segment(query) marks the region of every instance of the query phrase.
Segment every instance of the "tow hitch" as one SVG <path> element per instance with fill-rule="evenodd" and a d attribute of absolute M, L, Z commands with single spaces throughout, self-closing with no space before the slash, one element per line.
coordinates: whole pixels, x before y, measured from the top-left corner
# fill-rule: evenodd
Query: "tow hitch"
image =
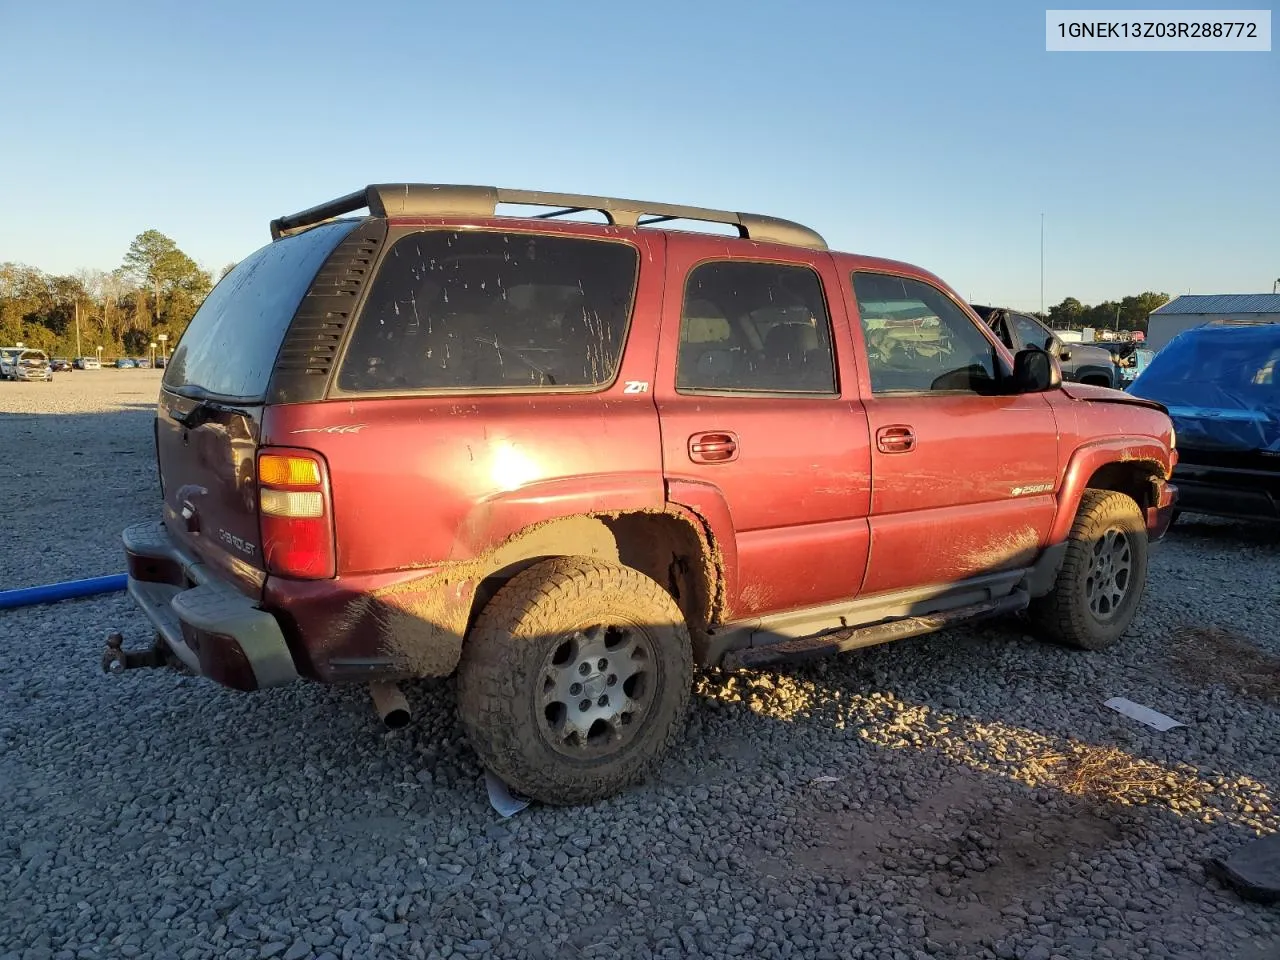
<path fill-rule="evenodd" d="M 176 661 L 172 658 L 158 632 L 150 649 L 129 651 L 123 649 L 124 638 L 120 632 L 111 632 L 106 638 L 102 661 L 102 671 L 111 674 L 119 674 L 126 670 L 140 668 L 158 668 L 175 665 Z"/>

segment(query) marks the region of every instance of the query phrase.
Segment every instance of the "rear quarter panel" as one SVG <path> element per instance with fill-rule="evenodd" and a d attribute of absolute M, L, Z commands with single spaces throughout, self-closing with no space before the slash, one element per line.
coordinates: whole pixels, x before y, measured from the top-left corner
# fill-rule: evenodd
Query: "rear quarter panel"
<path fill-rule="evenodd" d="M 305 447 L 321 452 L 329 464 L 340 576 L 385 572 L 476 559 L 523 529 L 546 520 L 583 513 L 663 508 L 664 500 L 659 425 L 652 394 L 662 284 L 662 235 L 655 233 L 638 239 L 640 269 L 634 307 L 618 374 L 610 386 L 593 392 L 573 391 L 481 392 L 465 395 L 430 393 L 378 398 L 349 395 L 323 402 L 269 407 L 263 424 L 264 443 Z"/>

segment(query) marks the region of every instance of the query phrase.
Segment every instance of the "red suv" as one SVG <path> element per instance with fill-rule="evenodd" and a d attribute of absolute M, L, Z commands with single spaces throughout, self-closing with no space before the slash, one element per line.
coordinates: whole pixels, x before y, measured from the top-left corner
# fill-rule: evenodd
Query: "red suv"
<path fill-rule="evenodd" d="M 695 665 L 747 666 L 850 649 L 1023 609 L 1046 637 L 1091 650 L 1115 644 L 1129 624 L 1144 588 L 1149 542 L 1163 536 L 1173 507 L 1174 430 L 1162 406 L 1104 388 L 1062 383 L 1057 362 L 1036 348 L 1012 355 L 945 283 L 908 263 L 831 252 L 812 229 L 769 217 L 617 199 L 464 186 L 380 184 L 272 223 L 273 242 L 242 261 L 209 295 L 171 355 L 155 419 L 164 519 L 125 530 L 131 593 L 159 631 L 153 654 L 106 653 L 110 668 L 169 659 L 233 688 L 253 690 L 302 679 L 368 683 L 387 723 L 408 721 L 397 679 L 457 674 L 461 724 L 484 764 L 526 795 L 561 804 L 601 798 L 650 773 L 681 729 Z M 694 220 L 732 227 L 738 237 L 670 230 Z"/>

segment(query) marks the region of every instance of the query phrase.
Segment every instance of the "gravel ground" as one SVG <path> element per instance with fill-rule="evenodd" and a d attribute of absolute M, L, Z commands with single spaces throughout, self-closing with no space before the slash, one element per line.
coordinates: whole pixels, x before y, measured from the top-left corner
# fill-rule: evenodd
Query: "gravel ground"
<path fill-rule="evenodd" d="M 1204 876 L 1202 863 L 1280 825 L 1280 638 L 1276 634 L 1280 553 L 1263 530 L 1190 517 L 1154 556 L 1148 597 L 1125 645 L 1110 654 L 1082 655 L 1033 643 L 1017 621 L 957 630 L 796 669 L 701 678 L 687 737 L 656 781 L 589 809 L 531 808 L 503 822 L 487 804 L 480 771 L 456 728 L 451 684 L 423 683 L 409 689 L 417 720 L 406 731 L 383 732 L 362 691 L 303 685 L 247 696 L 159 670 L 104 677 L 98 663 L 104 633 L 120 627 L 136 646 L 147 639 L 146 623 L 122 594 L 0 614 L 0 958 L 203 957 L 747 957 L 1252 958 L 1280 957 L 1280 911 L 1248 905 Z M 0 587 L 121 571 L 118 530 L 156 512 L 149 412 L 160 374 L 140 370 L 61 375 L 52 385 L 0 383 L 0 488 L 9 546 L 0 555 Z M 1120 694 L 1188 722 L 1161 735 L 1099 706 Z"/>

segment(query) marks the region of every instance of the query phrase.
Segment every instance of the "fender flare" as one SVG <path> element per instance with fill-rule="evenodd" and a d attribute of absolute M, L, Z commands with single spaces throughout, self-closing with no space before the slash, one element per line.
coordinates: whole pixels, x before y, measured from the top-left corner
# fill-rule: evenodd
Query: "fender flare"
<path fill-rule="evenodd" d="M 738 595 L 738 557 L 736 541 L 736 530 L 728 503 L 720 489 L 712 484 L 698 481 L 681 479 L 667 481 L 667 500 L 672 507 L 692 515 L 689 519 L 695 520 L 706 535 L 712 554 L 711 559 L 717 571 L 718 596 L 711 604 L 711 622 L 723 622 L 732 619 L 733 608 Z"/>
<path fill-rule="evenodd" d="M 1099 469 L 1110 464 L 1131 464 L 1145 467 L 1148 472 L 1154 472 L 1164 479 L 1168 479 L 1171 471 L 1169 451 L 1161 442 L 1151 437 L 1137 436 L 1119 436 L 1091 442 L 1076 449 L 1069 459 L 1057 497 L 1058 505 L 1048 540 L 1049 545 L 1064 542 L 1068 537 L 1082 497 L 1089 481 Z"/>

